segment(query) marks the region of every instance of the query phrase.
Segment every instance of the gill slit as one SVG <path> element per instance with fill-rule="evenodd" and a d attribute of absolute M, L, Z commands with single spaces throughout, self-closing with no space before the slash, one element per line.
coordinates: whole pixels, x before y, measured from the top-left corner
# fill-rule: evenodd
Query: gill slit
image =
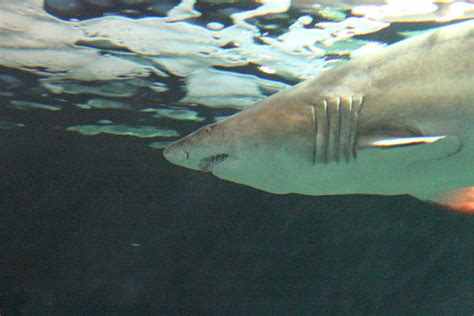
<path fill-rule="evenodd" d="M 324 100 L 323 104 L 324 108 L 323 110 L 325 117 L 326 122 L 325 127 L 325 134 L 323 138 L 323 153 L 322 159 L 325 164 L 328 163 L 328 159 L 329 143 L 330 121 L 330 117 L 328 109 L 328 104 L 326 100 Z"/>
<path fill-rule="evenodd" d="M 343 158 L 346 163 L 357 158 L 358 125 L 359 115 L 362 107 L 363 97 L 359 97 L 336 98 L 328 100 L 323 100 L 318 104 L 311 104 L 311 109 L 312 133 L 314 137 L 312 145 L 312 164 L 321 163 L 327 164 L 332 161 L 340 162 Z"/>
<path fill-rule="evenodd" d="M 363 98 L 362 96 L 357 98 L 355 103 L 352 97 L 351 102 L 353 106 L 351 112 L 351 123 L 350 140 L 349 144 L 351 149 L 353 158 L 356 159 L 357 157 L 357 141 L 358 137 L 357 133 L 358 127 L 359 116 L 362 106 L 363 102 Z M 355 104 L 355 109 L 354 107 Z"/>
<path fill-rule="evenodd" d="M 352 118 L 353 104 L 353 97 L 349 98 L 348 108 L 350 116 L 349 119 L 348 126 L 349 124 L 349 129 L 346 141 L 345 141 L 343 150 L 346 163 L 349 163 L 351 159 L 351 152 L 352 154 L 351 145 L 352 132 L 353 124 Z"/>
<path fill-rule="evenodd" d="M 335 155 L 334 155 L 336 162 L 339 162 L 339 158 L 340 154 L 339 155 L 341 136 L 341 128 L 342 126 L 340 109 L 341 109 L 340 103 L 341 105 L 341 98 L 337 96 L 336 112 L 337 116 L 335 141 L 334 146 Z"/>
<path fill-rule="evenodd" d="M 317 143 L 317 128 L 316 117 L 315 108 L 312 104 L 310 107 L 310 108 L 312 120 L 313 133 L 314 133 L 313 139 L 312 158 L 312 164 L 314 165 L 316 162 L 316 153 L 317 147 L 316 149 Z"/>

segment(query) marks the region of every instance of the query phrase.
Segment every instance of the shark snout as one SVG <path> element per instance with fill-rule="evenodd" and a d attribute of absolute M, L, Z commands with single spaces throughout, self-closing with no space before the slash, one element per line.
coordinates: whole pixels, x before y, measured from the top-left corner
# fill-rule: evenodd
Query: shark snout
<path fill-rule="evenodd" d="M 189 158 L 190 157 L 188 152 L 178 143 L 173 143 L 166 147 L 163 152 L 164 157 L 170 162 L 179 165 L 185 163 Z"/>
<path fill-rule="evenodd" d="M 183 139 L 171 144 L 164 149 L 163 154 L 165 158 L 170 162 L 177 165 L 191 169 L 200 171 L 209 172 L 232 156 L 223 151 L 210 150 L 210 149 L 203 146 L 196 147 L 190 146 L 186 139 Z"/>

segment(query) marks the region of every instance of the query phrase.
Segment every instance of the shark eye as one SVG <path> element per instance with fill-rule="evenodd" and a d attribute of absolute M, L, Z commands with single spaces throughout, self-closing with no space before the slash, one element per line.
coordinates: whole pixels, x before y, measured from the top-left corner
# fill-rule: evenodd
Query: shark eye
<path fill-rule="evenodd" d="M 210 132 L 212 128 L 208 126 L 204 128 L 204 132 L 207 133 L 209 133 Z"/>

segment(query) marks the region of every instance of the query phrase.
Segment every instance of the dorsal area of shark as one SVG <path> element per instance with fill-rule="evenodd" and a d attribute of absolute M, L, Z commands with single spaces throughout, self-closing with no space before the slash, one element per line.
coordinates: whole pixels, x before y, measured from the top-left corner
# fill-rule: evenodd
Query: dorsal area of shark
<path fill-rule="evenodd" d="M 474 153 L 474 19 L 447 26 L 394 44 L 368 55 L 358 57 L 341 66 L 329 70 L 314 78 L 278 93 L 233 116 L 214 124 L 204 127 L 167 147 L 163 155 L 172 163 L 192 169 L 211 172 L 220 178 L 274 193 L 297 193 L 310 195 L 361 194 L 377 194 L 388 195 L 409 194 L 424 200 L 437 200 L 460 210 L 474 211 L 473 193 L 474 179 L 473 165 Z"/>

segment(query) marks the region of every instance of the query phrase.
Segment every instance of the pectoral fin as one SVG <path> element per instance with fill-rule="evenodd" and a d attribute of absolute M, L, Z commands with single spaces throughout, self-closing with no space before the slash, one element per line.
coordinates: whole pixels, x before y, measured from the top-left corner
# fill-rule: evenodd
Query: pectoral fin
<path fill-rule="evenodd" d="M 431 144 L 437 142 L 446 138 L 446 136 L 423 136 L 401 137 L 367 137 L 362 139 L 358 144 L 360 148 L 380 148 L 384 149 L 401 147 L 406 146 L 410 146 L 427 144 Z"/>
<path fill-rule="evenodd" d="M 394 154 L 401 158 L 403 157 L 412 160 L 444 159 L 452 156 L 459 152 L 462 148 L 462 144 L 456 136 L 437 135 L 435 136 L 404 136 L 400 137 L 380 136 L 371 136 L 360 138 L 357 145 L 359 150 L 367 150 L 369 149 L 386 151 L 385 155 L 390 156 Z"/>
<path fill-rule="evenodd" d="M 464 213 L 466 213 L 474 215 L 474 187 L 469 187 L 451 191 L 445 192 L 437 194 L 431 201 L 444 207 Z"/>

